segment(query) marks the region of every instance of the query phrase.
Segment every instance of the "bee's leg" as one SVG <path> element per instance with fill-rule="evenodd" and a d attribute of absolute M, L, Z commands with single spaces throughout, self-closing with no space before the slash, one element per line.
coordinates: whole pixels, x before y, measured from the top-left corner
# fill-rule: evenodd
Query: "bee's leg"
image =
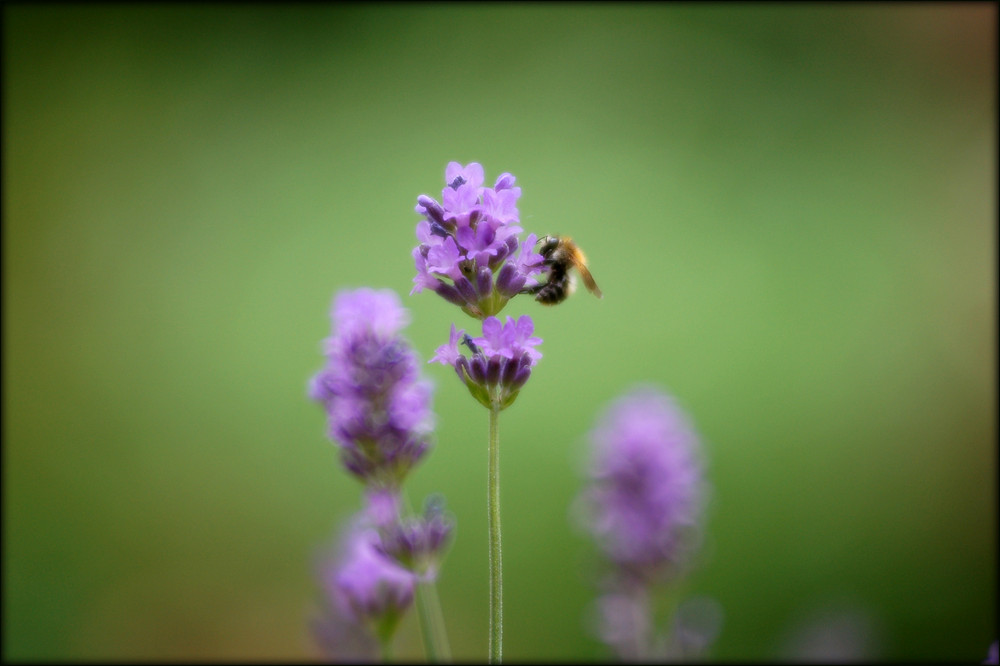
<path fill-rule="evenodd" d="M 531 286 L 522 288 L 519 293 L 522 294 L 529 294 L 533 295 L 538 293 L 548 282 L 548 280 L 545 282 L 541 282 Z M 546 257 L 541 264 L 549 269 L 546 273 L 547 277 L 551 278 L 551 267 L 554 263 L 552 259 Z"/>
<path fill-rule="evenodd" d="M 534 295 L 538 293 L 543 288 L 549 283 L 545 282 L 542 282 L 531 286 L 527 286 L 521 289 L 519 293 L 522 294 L 527 294 Z"/>

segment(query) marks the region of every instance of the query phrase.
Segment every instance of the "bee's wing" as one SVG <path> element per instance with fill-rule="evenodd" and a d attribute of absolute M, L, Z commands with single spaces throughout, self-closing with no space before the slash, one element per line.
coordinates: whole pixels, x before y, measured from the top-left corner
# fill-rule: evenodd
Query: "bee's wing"
<path fill-rule="evenodd" d="M 586 265 L 582 261 L 578 261 L 575 265 L 580 274 L 587 289 L 597 297 L 601 299 L 603 295 Z"/>

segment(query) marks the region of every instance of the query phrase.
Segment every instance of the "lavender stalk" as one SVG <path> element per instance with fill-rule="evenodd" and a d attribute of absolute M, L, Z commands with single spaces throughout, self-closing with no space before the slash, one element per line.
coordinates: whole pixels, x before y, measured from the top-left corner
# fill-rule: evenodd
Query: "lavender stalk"
<path fill-rule="evenodd" d="M 399 508 L 402 483 L 430 449 L 433 424 L 431 385 L 420 377 L 418 359 L 400 332 L 410 318 L 393 291 L 365 289 L 338 293 L 333 308 L 333 334 L 323 342 L 327 364 L 310 382 L 308 395 L 326 410 L 330 438 L 336 443 L 345 469 L 363 483 L 366 506 L 345 538 L 341 556 L 324 566 L 323 578 L 327 595 L 327 612 L 316 626 L 319 642 L 329 656 L 369 656 L 373 644 L 377 642 L 384 660 L 392 657 L 392 638 L 399 621 L 421 587 L 433 586 L 444 550 L 449 544 L 453 521 L 443 513 L 443 499 L 431 498 L 422 516 L 403 518 Z M 443 628 L 432 626 L 441 616 L 428 614 L 426 603 L 417 603 L 426 637 L 443 636 Z M 429 637 L 426 647 L 431 660 L 438 654 L 438 643 Z"/>
<path fill-rule="evenodd" d="M 498 403 L 493 403 L 490 408 L 488 482 L 488 509 L 490 588 L 490 618 L 489 659 L 490 663 L 500 663 L 502 659 L 502 557 L 500 511 L 499 456 L 499 439 L 498 420 L 500 409 Z"/>
<path fill-rule="evenodd" d="M 473 397 L 489 410 L 488 473 L 488 504 L 490 601 L 489 661 L 498 664 L 502 659 L 502 557 L 500 511 L 499 428 L 499 413 L 513 403 L 530 376 L 532 368 L 543 355 L 535 347 L 543 341 L 533 335 L 534 326 L 530 317 L 522 315 L 517 321 L 508 316 L 505 324 L 495 317 L 489 317 L 482 324 L 483 336 L 474 338 L 452 325 L 448 343 L 439 347 L 431 361 L 452 366 Z M 460 344 L 472 353 L 466 357 L 459 349 Z"/>
<path fill-rule="evenodd" d="M 500 518 L 499 453 L 499 412 L 512 404 L 541 354 L 532 348 L 542 341 L 531 336 L 533 324 L 528 316 L 503 324 L 496 316 L 512 297 L 538 289 L 537 277 L 546 270 L 545 258 L 534 251 L 538 236 L 530 233 L 523 242 L 519 238 L 519 215 L 516 204 L 521 192 L 510 173 L 501 174 L 492 187 L 483 187 L 484 173 L 481 164 L 448 163 L 440 202 L 424 194 L 418 197 L 415 211 L 423 216 L 415 229 L 419 243 L 413 251 L 416 273 L 411 294 L 428 288 L 483 324 L 483 337 L 472 338 L 452 325 L 449 343 L 441 347 L 433 360 L 451 366 L 476 400 L 489 410 L 488 467 L 487 489 L 489 546 L 490 605 L 489 662 L 500 663 L 502 656 L 502 556 Z M 457 347 L 463 343 L 471 353 L 467 358 Z"/>

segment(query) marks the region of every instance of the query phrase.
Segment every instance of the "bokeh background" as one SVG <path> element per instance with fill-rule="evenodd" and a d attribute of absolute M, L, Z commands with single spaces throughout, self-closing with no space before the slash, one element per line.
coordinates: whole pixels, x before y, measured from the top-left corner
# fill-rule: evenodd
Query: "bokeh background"
<path fill-rule="evenodd" d="M 517 298 L 504 313 L 532 315 L 546 356 L 501 424 L 505 585 L 505 659 L 596 661 L 608 656 L 586 627 L 596 557 L 570 519 L 590 426 L 607 403 L 638 381 L 662 385 L 688 411 L 703 439 L 713 492 L 702 556 L 676 597 L 714 599 L 725 621 L 708 657 L 723 660 L 844 655 L 868 659 L 981 661 L 996 636 L 997 509 L 996 380 L 996 5 L 225 5 L 221 6 L 3 4 L 3 654 L 5 659 L 311 659 L 319 656 L 306 628 L 318 596 L 313 560 L 360 503 L 359 485 L 339 467 L 320 409 L 305 397 L 337 290 L 365 285 L 396 290 L 413 313 L 407 336 L 426 360 L 462 314 L 430 292 L 410 296 L 417 195 L 439 196 L 447 161 L 481 162 L 489 180 L 509 170 L 524 188 L 519 207 L 526 232 L 570 234 L 583 246 L 605 298 L 581 292 L 555 309 Z M 433 491 L 444 494 L 459 526 L 438 587 L 456 659 L 485 659 L 487 631 L 486 416 L 446 367 L 432 365 L 438 426 L 436 448 L 407 484 L 414 503 Z M 405 660 L 422 657 L 416 618 L 403 623 L 396 653 Z"/>

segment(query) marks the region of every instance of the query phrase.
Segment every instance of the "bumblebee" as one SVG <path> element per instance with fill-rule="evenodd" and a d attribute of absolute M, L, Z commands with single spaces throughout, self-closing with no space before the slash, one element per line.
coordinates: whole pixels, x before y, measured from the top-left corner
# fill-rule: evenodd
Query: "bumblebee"
<path fill-rule="evenodd" d="M 578 246 L 568 237 L 549 235 L 540 239 L 541 246 L 539 252 L 543 258 L 543 263 L 548 269 L 548 281 L 523 289 L 522 293 L 532 294 L 538 302 L 544 305 L 554 305 L 564 301 L 573 291 L 575 285 L 569 269 L 574 268 L 579 272 L 587 289 L 597 297 L 602 299 L 602 293 L 593 278 L 587 266 L 585 256 Z"/>

